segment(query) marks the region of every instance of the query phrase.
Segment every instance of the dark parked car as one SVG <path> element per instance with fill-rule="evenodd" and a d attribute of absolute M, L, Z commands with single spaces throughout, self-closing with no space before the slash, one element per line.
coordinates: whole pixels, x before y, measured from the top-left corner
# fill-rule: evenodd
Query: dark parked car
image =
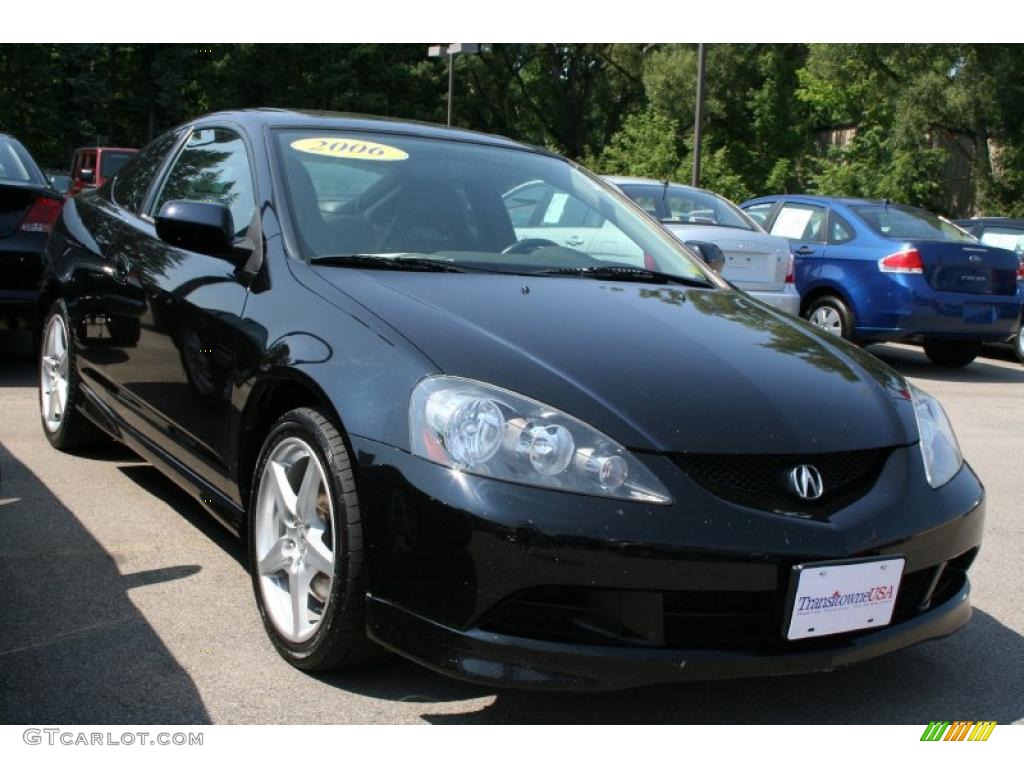
<path fill-rule="evenodd" d="M 72 179 L 69 195 L 76 195 L 84 191 L 102 186 L 139 151 L 134 148 L 112 147 L 83 147 L 75 150 L 72 159 L 71 175 Z"/>
<path fill-rule="evenodd" d="M 24 146 L 12 136 L 0 134 L 0 323 L 10 328 L 33 328 L 39 283 L 42 272 L 41 259 L 48 234 L 61 209 L 63 198 L 50 184 Z"/>
<path fill-rule="evenodd" d="M 96 436 L 96 426 L 151 461 L 248 542 L 254 593 L 266 630 L 281 655 L 302 670 L 336 669 L 367 662 L 382 646 L 459 678 L 508 686 L 581 688 L 830 669 L 949 634 L 970 619 L 968 570 L 981 542 L 985 495 L 937 401 L 858 348 L 731 288 L 656 222 L 598 178 L 555 155 L 497 137 L 406 122 L 264 110 L 210 115 L 170 131 L 140 153 L 106 188 L 69 201 L 49 243 L 40 396 L 42 428 L 53 446 L 66 451 Z M 647 256 L 644 268 L 516 231 L 514 190 L 538 179 L 565 196 L 562 204 L 594 212 Z"/>
<path fill-rule="evenodd" d="M 981 217 L 955 221 L 954 223 L 966 230 L 985 244 L 1015 251 L 1019 260 L 1018 280 L 1024 285 L 1024 219 L 997 217 Z M 1011 348 L 1020 362 L 1024 363 L 1024 317 L 1022 323 L 1015 333 L 1008 337 L 1003 345 Z"/>
<path fill-rule="evenodd" d="M 801 315 L 817 326 L 849 340 L 865 343 L 912 338 L 921 340 L 927 357 L 938 365 L 956 367 L 967 365 L 980 353 L 983 342 L 1001 341 L 1017 331 L 1024 294 L 1019 288 L 1019 263 L 1013 252 L 983 244 L 963 230 L 925 210 L 881 200 L 846 199 L 799 195 L 787 195 L 751 199 L 740 206 L 772 234 L 789 238 L 796 257 L 796 284 L 801 296 Z"/>

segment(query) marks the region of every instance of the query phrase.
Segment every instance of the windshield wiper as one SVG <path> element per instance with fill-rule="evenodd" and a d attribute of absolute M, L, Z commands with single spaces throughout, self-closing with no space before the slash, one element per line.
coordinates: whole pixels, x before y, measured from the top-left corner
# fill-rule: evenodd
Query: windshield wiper
<path fill-rule="evenodd" d="M 309 263 L 330 266 L 352 267 L 391 270 L 398 270 L 436 272 L 466 272 L 470 270 L 449 261 L 411 256 L 394 255 L 380 256 L 368 254 L 343 254 L 339 255 L 315 256 L 309 259 Z"/>
<path fill-rule="evenodd" d="M 620 266 L 585 266 L 581 267 L 567 267 L 547 269 L 529 272 L 530 275 L 578 276 L 601 280 L 618 281 L 647 282 L 663 284 L 672 283 L 693 287 L 704 288 L 713 288 L 713 284 L 705 280 L 636 267 Z"/>

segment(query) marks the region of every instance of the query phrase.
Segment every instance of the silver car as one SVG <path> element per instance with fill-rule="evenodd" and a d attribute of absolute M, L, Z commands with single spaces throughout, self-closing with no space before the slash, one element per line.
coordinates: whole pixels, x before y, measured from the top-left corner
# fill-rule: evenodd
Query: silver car
<path fill-rule="evenodd" d="M 794 263 L 788 240 L 768 234 L 739 208 L 721 196 L 705 190 L 679 184 L 666 183 L 651 179 L 613 176 L 604 176 L 605 180 L 615 185 L 681 240 L 688 243 L 707 242 L 719 246 L 726 259 L 722 275 L 733 284 L 756 298 L 790 314 L 799 315 L 800 299 L 794 283 Z"/>

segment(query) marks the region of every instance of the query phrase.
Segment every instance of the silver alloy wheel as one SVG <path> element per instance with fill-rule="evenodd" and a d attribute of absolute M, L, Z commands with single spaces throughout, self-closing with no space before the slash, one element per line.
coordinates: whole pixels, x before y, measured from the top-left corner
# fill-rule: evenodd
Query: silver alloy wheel
<path fill-rule="evenodd" d="M 1018 358 L 1024 361 L 1024 325 L 1023 323 L 1018 332 L 1016 339 L 1017 350 L 1016 350 Z"/>
<path fill-rule="evenodd" d="M 838 336 L 842 336 L 842 319 L 840 313 L 834 307 L 828 306 L 821 306 L 813 311 L 809 319 L 810 323 L 828 332 Z"/>
<path fill-rule="evenodd" d="M 68 399 L 69 362 L 68 349 L 68 332 L 63 318 L 60 314 L 56 314 L 50 319 L 45 332 L 40 360 L 40 405 L 45 427 L 51 433 L 57 432 L 62 424 Z"/>
<path fill-rule="evenodd" d="M 313 635 L 326 612 L 334 576 L 334 513 L 323 467 L 312 448 L 300 438 L 288 437 L 275 446 L 264 467 L 260 480 L 255 509 L 255 551 L 261 592 L 265 609 L 279 633 L 293 643 L 303 642 Z"/>

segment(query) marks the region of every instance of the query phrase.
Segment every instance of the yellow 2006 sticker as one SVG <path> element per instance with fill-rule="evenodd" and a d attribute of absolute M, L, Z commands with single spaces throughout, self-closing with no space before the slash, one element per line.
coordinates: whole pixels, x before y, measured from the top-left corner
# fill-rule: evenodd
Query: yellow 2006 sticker
<path fill-rule="evenodd" d="M 292 142 L 290 146 L 298 151 L 339 158 L 379 161 L 399 161 L 407 159 L 409 155 L 401 149 L 383 144 L 350 137 L 340 137 L 322 138 L 321 137 L 300 139 Z"/>

